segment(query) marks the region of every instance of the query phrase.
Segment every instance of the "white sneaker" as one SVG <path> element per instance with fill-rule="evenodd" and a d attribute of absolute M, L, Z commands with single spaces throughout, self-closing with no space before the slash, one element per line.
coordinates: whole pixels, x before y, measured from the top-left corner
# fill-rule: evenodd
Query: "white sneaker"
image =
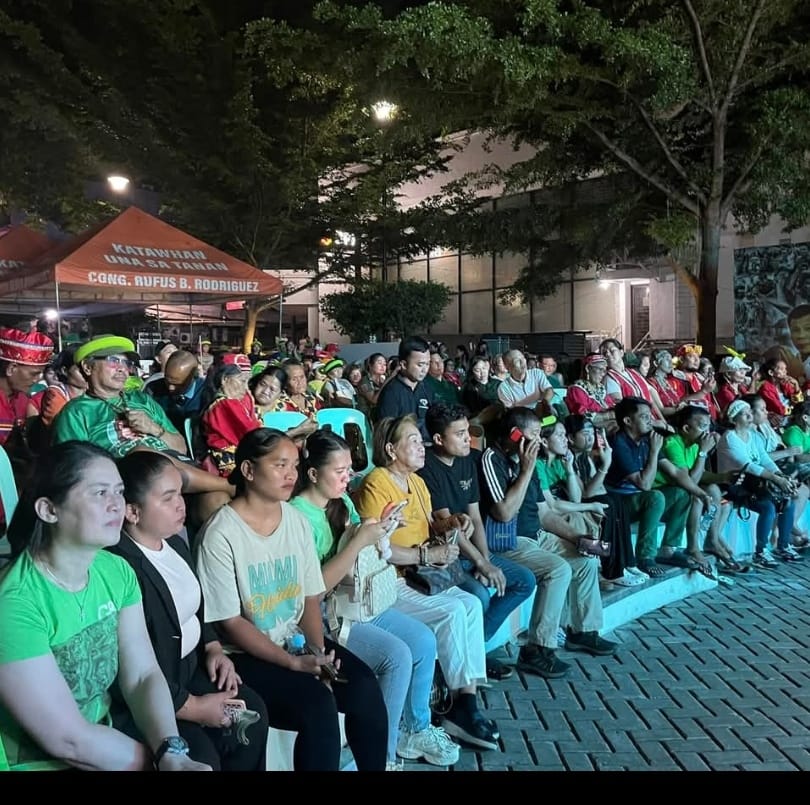
<path fill-rule="evenodd" d="M 778 567 L 778 564 L 771 553 L 771 551 L 766 547 L 761 552 L 755 553 L 752 560 L 754 565 L 767 568 L 774 568 Z"/>
<path fill-rule="evenodd" d="M 615 585 L 626 587 L 633 587 L 642 585 L 645 583 L 645 579 L 630 573 L 625 569 L 622 577 L 617 578 L 612 580 Z"/>
<path fill-rule="evenodd" d="M 400 761 L 392 760 L 386 761 L 386 766 L 385 771 L 387 772 L 391 771 L 398 772 L 404 771 L 404 763 Z"/>
<path fill-rule="evenodd" d="M 402 758 L 413 760 L 423 758 L 429 763 L 439 766 L 450 766 L 456 764 L 459 758 L 459 747 L 442 728 L 431 725 L 423 731 L 416 733 L 405 733 L 400 737 L 397 747 L 397 755 Z"/>
<path fill-rule="evenodd" d="M 635 566 L 633 567 L 627 567 L 623 570 L 625 575 L 630 574 L 636 577 L 640 578 L 644 581 L 648 581 L 651 577 L 646 573 Z"/>

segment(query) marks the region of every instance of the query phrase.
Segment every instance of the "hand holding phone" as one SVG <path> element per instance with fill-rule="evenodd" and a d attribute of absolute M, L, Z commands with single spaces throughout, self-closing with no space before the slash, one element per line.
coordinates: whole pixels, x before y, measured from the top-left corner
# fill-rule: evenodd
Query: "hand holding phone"
<path fill-rule="evenodd" d="M 341 676 L 336 665 L 332 661 L 328 661 L 320 665 L 320 670 L 327 681 L 332 682 L 344 683 L 348 681 L 345 677 Z M 305 646 L 307 652 L 312 655 L 318 657 L 324 657 L 326 653 L 308 643 Z"/>

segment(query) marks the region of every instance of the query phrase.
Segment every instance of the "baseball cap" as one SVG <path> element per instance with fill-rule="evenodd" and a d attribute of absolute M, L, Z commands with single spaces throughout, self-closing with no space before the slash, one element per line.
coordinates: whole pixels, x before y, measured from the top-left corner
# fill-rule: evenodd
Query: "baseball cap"
<path fill-rule="evenodd" d="M 721 360 L 720 371 L 722 373 L 729 373 L 744 370 L 749 370 L 752 368 L 740 358 L 736 356 L 726 356 Z"/>
<path fill-rule="evenodd" d="M 131 354 L 135 352 L 135 344 L 128 338 L 111 334 L 105 334 L 92 339 L 81 345 L 76 351 L 74 358 L 75 363 L 80 363 L 84 360 L 93 357 L 105 357 L 113 355 L 126 355 L 131 360 Z"/>
<path fill-rule="evenodd" d="M 222 363 L 225 365 L 235 365 L 239 367 L 241 371 L 250 372 L 252 366 L 249 358 L 247 355 L 240 353 L 228 353 L 223 356 Z"/>

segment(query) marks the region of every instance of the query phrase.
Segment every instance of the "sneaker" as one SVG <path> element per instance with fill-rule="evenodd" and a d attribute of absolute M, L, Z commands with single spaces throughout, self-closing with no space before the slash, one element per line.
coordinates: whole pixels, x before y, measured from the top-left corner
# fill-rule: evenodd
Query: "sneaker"
<path fill-rule="evenodd" d="M 455 707 L 444 717 L 443 726 L 446 732 L 464 743 L 480 748 L 493 750 L 498 749 L 497 741 L 493 734 L 490 724 L 476 708 L 471 710 L 460 707 Z"/>
<path fill-rule="evenodd" d="M 774 556 L 787 562 L 801 561 L 802 557 L 798 553 L 792 546 L 787 546 L 784 548 L 777 548 L 773 553 Z"/>
<path fill-rule="evenodd" d="M 451 766 L 458 762 L 459 756 L 459 746 L 452 740 L 444 729 L 430 725 L 426 729 L 416 733 L 406 733 L 401 736 L 397 745 L 397 755 L 408 760 L 417 760 L 423 757 L 428 763 L 439 766 Z"/>
<path fill-rule="evenodd" d="M 634 567 L 627 567 L 623 570 L 625 575 L 629 574 L 642 579 L 644 581 L 648 581 L 650 578 L 649 574 L 645 573 L 644 571 L 637 567 L 633 566 Z"/>
<path fill-rule="evenodd" d="M 769 549 L 765 548 L 760 552 L 755 553 L 753 557 L 753 564 L 760 567 L 767 568 L 774 568 L 778 566 L 778 564 L 773 557 Z"/>
<path fill-rule="evenodd" d="M 488 679 L 496 681 L 502 681 L 511 678 L 514 672 L 512 667 L 503 663 L 496 658 L 487 656 L 486 659 L 486 674 Z"/>
<path fill-rule="evenodd" d="M 645 583 L 645 579 L 630 573 L 625 570 L 622 576 L 612 580 L 613 584 L 623 587 L 633 587 L 642 585 Z"/>
<path fill-rule="evenodd" d="M 400 772 L 405 770 L 403 762 L 399 762 L 395 760 L 390 760 L 386 762 L 385 772 L 394 771 L 398 771 Z"/>
<path fill-rule="evenodd" d="M 576 633 L 568 631 L 565 648 L 571 651 L 583 651 L 595 656 L 607 656 L 615 654 L 618 647 L 617 643 L 601 638 L 597 631 L 584 632 Z"/>
<path fill-rule="evenodd" d="M 548 679 L 559 678 L 565 675 L 570 668 L 570 664 L 564 662 L 556 657 L 556 649 L 528 644 L 520 649 L 516 666 L 520 670 L 528 673 L 535 674 Z"/>

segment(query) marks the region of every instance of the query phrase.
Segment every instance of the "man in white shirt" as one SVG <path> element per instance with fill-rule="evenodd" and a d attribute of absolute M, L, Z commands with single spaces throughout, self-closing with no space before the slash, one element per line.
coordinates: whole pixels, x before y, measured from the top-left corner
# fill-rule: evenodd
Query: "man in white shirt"
<path fill-rule="evenodd" d="M 510 350 L 504 357 L 504 362 L 510 374 L 501 383 L 498 389 L 498 397 L 505 408 L 520 407 L 534 408 L 540 403 L 540 410 L 548 410 L 554 395 L 554 391 L 544 371 L 538 368 L 528 369 L 526 359 L 523 353 L 518 350 Z"/>

